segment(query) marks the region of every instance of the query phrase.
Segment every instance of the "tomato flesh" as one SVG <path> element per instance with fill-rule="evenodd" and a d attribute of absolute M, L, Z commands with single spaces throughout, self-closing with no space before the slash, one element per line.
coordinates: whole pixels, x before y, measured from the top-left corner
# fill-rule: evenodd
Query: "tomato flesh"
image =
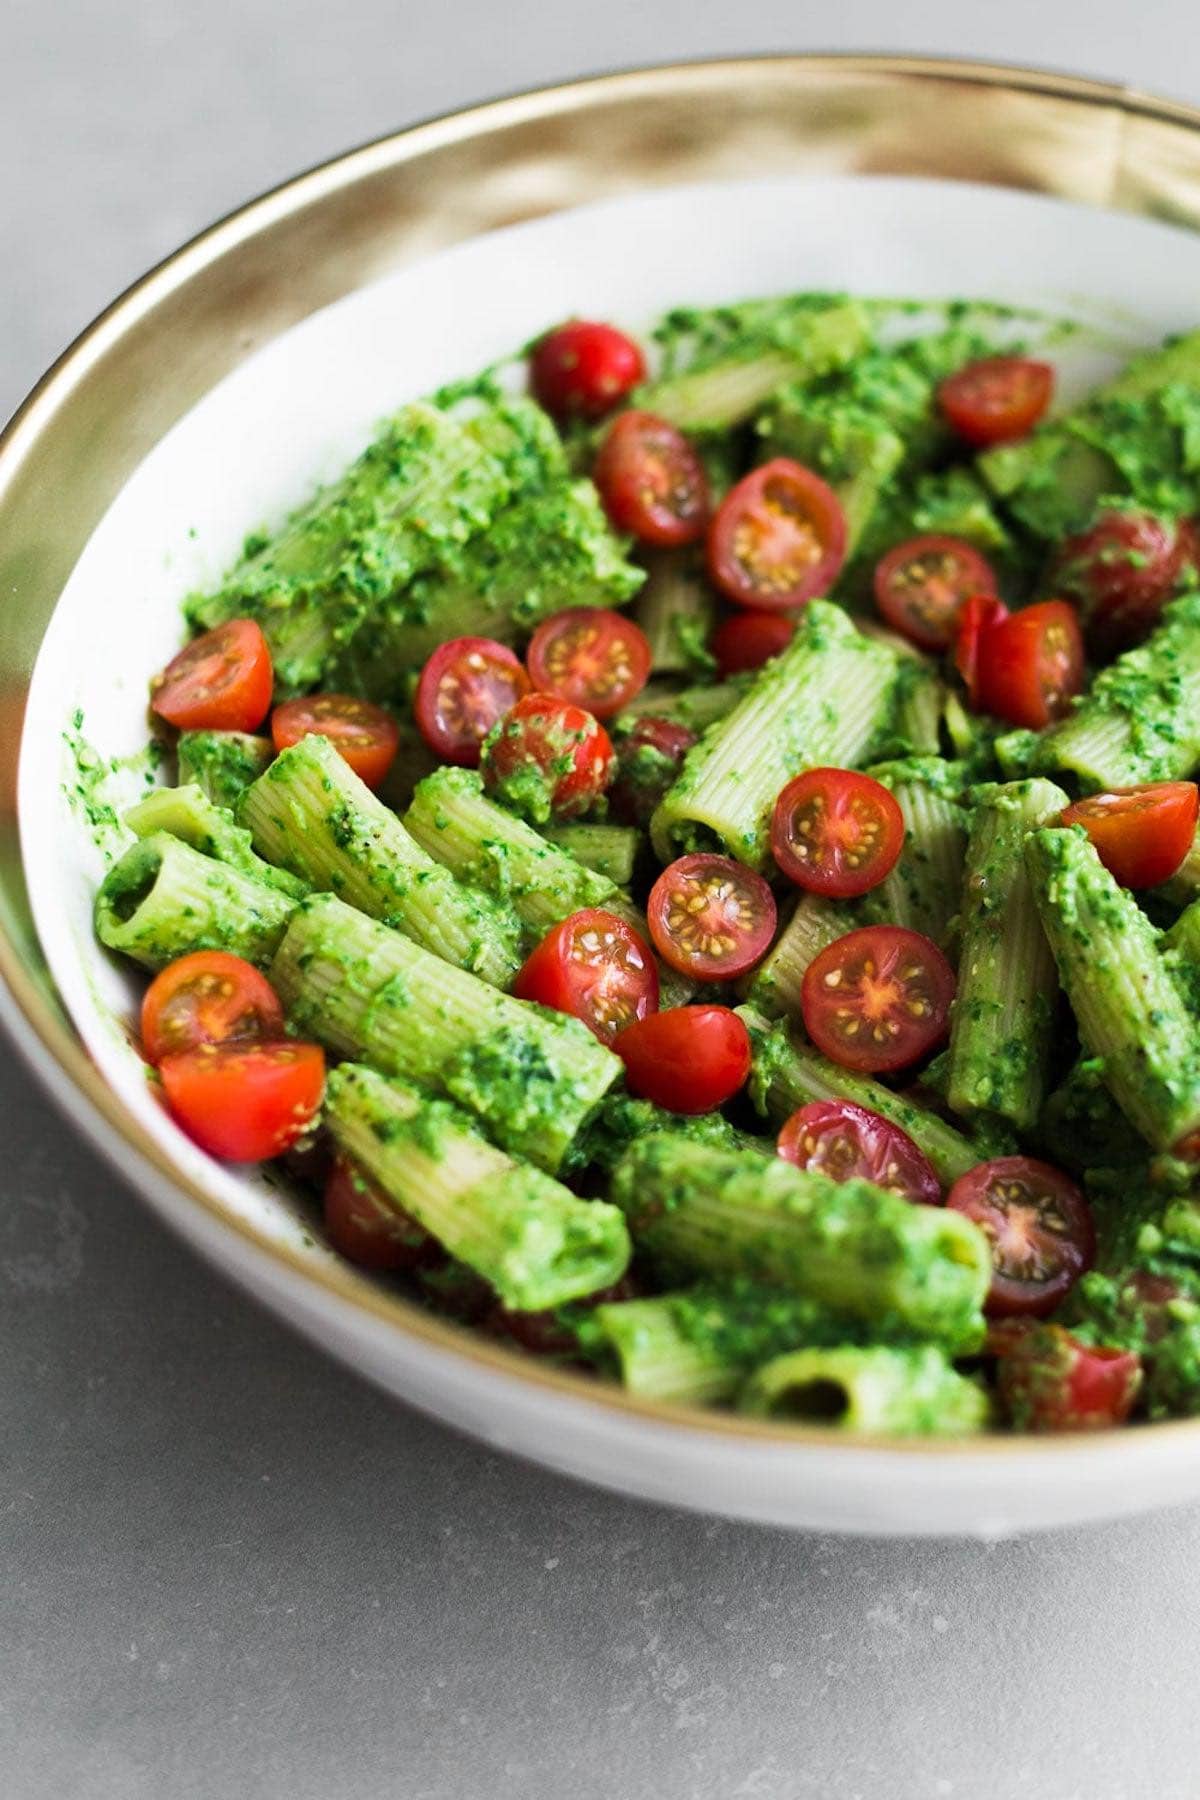
<path fill-rule="evenodd" d="M 997 1370 L 997 1386 L 1005 1413 L 1015 1429 L 1033 1431 L 1074 1431 L 1110 1428 L 1126 1423 L 1136 1402 L 1143 1377 L 1138 1353 L 1116 1347 L 1085 1345 L 1057 1324 L 1039 1324 L 1017 1334 L 1000 1358 Z"/>
<path fill-rule="evenodd" d="M 399 727 L 384 708 L 353 696 L 329 693 L 308 696 L 281 704 L 272 714 L 271 729 L 276 749 L 281 752 L 310 735 L 324 735 L 366 785 L 373 788 L 383 781 L 399 747 Z"/>
<path fill-rule="evenodd" d="M 1080 1188 L 1065 1173 L 1027 1156 L 1009 1156 L 985 1162 L 966 1172 L 952 1187 L 946 1205 L 972 1219 L 988 1237 L 993 1259 L 993 1277 L 984 1309 L 990 1317 L 1040 1316 L 1054 1309 L 1091 1265 L 1096 1245 L 1091 1212 Z"/>
<path fill-rule="evenodd" d="M 1155 627 L 1164 605 L 1196 570 L 1197 543 L 1195 533 L 1188 521 L 1176 524 L 1144 511 L 1110 511 L 1102 514 L 1090 529 L 1065 541 L 1051 567 L 1051 583 L 1056 591 L 1078 598 L 1086 636 L 1100 656 L 1113 656 L 1142 640 Z"/>
<path fill-rule="evenodd" d="M 270 707 L 274 675 L 269 648 L 258 623 L 248 619 L 234 619 L 196 638 L 174 657 L 152 685 L 152 710 L 180 730 L 208 729 L 253 732 L 261 724 Z"/>
<path fill-rule="evenodd" d="M 535 692 L 524 696 L 494 728 L 482 745 L 480 763 L 486 787 L 536 825 L 552 818 L 571 818 L 587 810 L 605 789 L 612 774 L 613 752 L 607 733 L 593 715 L 557 697 Z"/>
<path fill-rule="evenodd" d="M 152 1063 L 204 1044 L 243 1043 L 283 1037 L 284 1019 L 283 1007 L 265 976 L 237 955 L 220 951 L 198 951 L 174 960 L 155 976 L 144 996 L 141 1014 L 141 1031 L 144 1053 Z"/>
<path fill-rule="evenodd" d="M 711 649 L 722 677 L 758 669 L 786 648 L 795 633 L 795 620 L 785 613 L 747 609 L 724 620 L 716 629 L 711 640 Z"/>
<path fill-rule="evenodd" d="M 683 434 L 672 424 L 647 412 L 631 411 L 621 414 L 609 428 L 596 457 L 592 475 L 612 525 L 647 544 L 665 548 L 683 546 L 697 541 L 703 533 L 709 511 L 709 490 L 703 465 Z"/>
<path fill-rule="evenodd" d="M 482 741 L 519 699 L 529 691 L 530 681 L 519 659 L 509 647 L 485 638 L 463 637 L 447 641 L 431 654 L 422 670 L 414 700 L 415 719 L 425 743 L 444 760 L 459 766 L 478 767 Z"/>
<path fill-rule="evenodd" d="M 339 1154 L 325 1184 L 323 1203 L 326 1234 L 335 1251 L 359 1266 L 381 1271 L 407 1271 L 434 1265 L 444 1260 L 442 1247 L 415 1219 L 392 1201 L 352 1160 Z"/>
<path fill-rule="evenodd" d="M 964 683 L 970 703 L 974 706 L 978 700 L 978 671 L 982 646 L 989 630 L 1010 615 L 1003 601 L 993 595 L 972 595 L 965 601 L 959 614 L 955 636 L 954 660 L 958 672 Z"/>
<path fill-rule="evenodd" d="M 616 753 L 616 774 L 608 794 L 610 811 L 616 822 L 645 826 L 677 775 L 686 753 L 697 741 L 695 732 L 671 719 L 648 714 L 637 719 L 630 731 L 619 740 Z"/>
<path fill-rule="evenodd" d="M 533 635 L 526 655 L 533 686 L 540 692 L 551 693 L 591 712 L 596 718 L 608 719 L 635 698 L 645 685 L 651 666 L 651 648 L 645 635 L 636 624 L 613 611 L 597 608 L 580 608 L 563 611 L 542 622 Z"/>
<path fill-rule="evenodd" d="M 989 564 L 968 542 L 949 536 L 930 534 L 907 540 L 895 546 L 877 564 L 872 581 L 879 613 L 899 632 L 922 649 L 940 650 L 953 643 L 961 611 L 971 596 L 996 594 L 996 578 Z"/>
<path fill-rule="evenodd" d="M 838 768 L 815 768 L 804 772 L 785 785 L 776 800 L 771 825 L 772 854 L 783 875 L 806 890 L 838 898 L 858 897 L 880 884 L 895 866 L 904 842 L 905 822 L 898 804 L 887 788 L 869 776 Z"/>
<path fill-rule="evenodd" d="M 529 374 L 532 392 L 544 409 L 561 422 L 573 417 L 595 420 L 611 410 L 646 374 L 642 351 L 633 339 L 607 323 L 573 319 L 543 336 L 531 353 Z"/>
<path fill-rule="evenodd" d="M 1084 650 L 1077 613 L 1067 602 L 1053 600 L 1032 605 L 989 626 L 979 645 L 976 676 L 978 707 L 1014 726 L 1039 730 L 1065 714 L 1084 683 Z"/>
<path fill-rule="evenodd" d="M 895 925 L 862 927 L 840 938 L 820 952 L 807 969 L 802 983 L 801 1008 L 805 1028 L 817 1048 L 841 1066 L 866 1072 L 885 1072 L 907 1067 L 932 1051 L 945 1036 L 955 987 L 955 976 L 939 947 L 921 934 Z"/>
<path fill-rule="evenodd" d="M 1048 408 L 1054 391 L 1054 370 L 1050 364 L 1020 356 L 996 356 L 973 361 L 941 382 L 937 395 L 942 412 L 957 433 L 973 445 L 981 447 L 1022 437 L 1038 422 Z"/>
<path fill-rule="evenodd" d="M 751 472 L 732 488 L 715 515 L 708 536 L 708 564 L 712 581 L 727 598 L 742 606 L 771 610 L 795 608 L 831 587 L 842 567 L 848 542 L 845 515 L 834 491 L 814 472 L 789 459 L 779 457 Z"/>
<path fill-rule="evenodd" d="M 159 1066 L 162 1084 L 172 1115 L 193 1140 L 211 1155 L 234 1162 L 256 1162 L 279 1156 L 301 1137 L 318 1112 L 323 1095 L 325 1066 L 323 1051 L 315 1045 L 286 1040 L 245 1045 L 234 1043 L 207 1045 L 166 1057 Z"/>
<path fill-rule="evenodd" d="M 653 885 L 647 905 L 647 919 L 655 948 L 672 968 L 702 980 L 728 980 L 750 969 L 768 950 L 776 928 L 776 905 L 769 886 L 758 874 L 729 858 L 706 852 L 686 856 L 668 866 Z"/>
<path fill-rule="evenodd" d="M 612 1047 L 624 1062 L 628 1089 L 636 1096 L 646 1098 L 671 1111 L 696 1116 L 720 1106 L 743 1086 L 751 1071 L 751 1042 L 746 1026 L 733 1010 L 719 1006 L 684 1006 L 655 1013 L 626 1027 L 615 1039 Z"/>
<path fill-rule="evenodd" d="M 818 1171 L 837 1181 L 862 1178 L 917 1203 L 935 1205 L 942 1199 L 939 1180 L 927 1157 L 904 1131 L 874 1111 L 845 1100 L 811 1102 L 792 1114 L 778 1135 L 777 1154 L 801 1168 Z"/>
<path fill-rule="evenodd" d="M 1174 875 L 1193 844 L 1200 807 L 1200 792 L 1194 782 L 1169 782 L 1090 796 L 1069 806 L 1062 815 L 1063 826 L 1082 825 L 1104 865 L 1122 885 L 1132 889 L 1155 887 Z"/>
<path fill-rule="evenodd" d="M 658 1009 L 659 981 L 652 953 L 638 934 L 623 918 L 595 907 L 576 912 L 550 930 L 521 968 L 511 991 L 518 997 L 577 1016 L 602 1041 L 610 1044 L 621 1029 Z"/>

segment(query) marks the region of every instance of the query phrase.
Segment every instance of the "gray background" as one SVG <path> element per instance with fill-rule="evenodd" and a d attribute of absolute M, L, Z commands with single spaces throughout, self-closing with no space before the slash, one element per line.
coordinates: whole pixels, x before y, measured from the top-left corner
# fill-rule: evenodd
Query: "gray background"
<path fill-rule="evenodd" d="M 17 1067 L 0 1076 L 7 1180 L 0 1229 L 0 1793 L 15 1800 L 192 1800 L 255 1795 L 270 1800 L 561 1800 L 800 1800 L 1172 1800 L 1200 1792 L 1197 1654 L 1200 1626 L 1200 1510 L 992 1548 L 787 1536 L 625 1503 L 497 1458 L 382 1399 L 293 1337 L 187 1255 L 70 1135 Z M 730 3 L 726 0 L 464 0 L 454 9 L 379 0 L 0 0 L 0 415 L 7 413 L 66 340 L 125 283 L 211 218 L 300 167 L 416 118 L 503 90 L 647 59 L 769 48 L 905 48 L 1031 61 L 1141 83 L 1200 101 L 1200 51 L 1185 0 L 961 0 L 951 5 Z"/>

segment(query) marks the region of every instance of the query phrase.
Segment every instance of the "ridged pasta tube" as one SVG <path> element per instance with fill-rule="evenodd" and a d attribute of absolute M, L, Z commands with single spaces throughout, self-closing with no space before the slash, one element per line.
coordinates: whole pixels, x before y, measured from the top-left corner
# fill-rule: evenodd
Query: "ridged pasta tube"
<path fill-rule="evenodd" d="M 758 1369 L 742 1389 L 738 1409 L 750 1415 L 807 1424 L 821 1424 L 852 1433 L 954 1436 L 975 1433 L 988 1423 L 988 1399 L 979 1383 L 957 1372 L 943 1354 L 933 1347 L 842 1346 L 806 1349 L 779 1356 Z"/>
<path fill-rule="evenodd" d="M 137 841 L 108 872 L 95 897 L 93 922 L 100 941 L 155 971 L 181 956 L 202 949 L 223 949 L 261 966 L 271 959 L 297 901 L 281 892 L 195 850 L 179 838 L 159 832 Z"/>

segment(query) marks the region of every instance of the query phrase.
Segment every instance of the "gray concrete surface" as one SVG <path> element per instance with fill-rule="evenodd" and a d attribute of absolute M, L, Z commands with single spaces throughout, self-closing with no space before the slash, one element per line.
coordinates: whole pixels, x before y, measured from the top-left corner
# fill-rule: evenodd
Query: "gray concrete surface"
<path fill-rule="evenodd" d="M 80 1145 L 7 1057 L 0 1088 L 5 1195 L 0 1211 L 0 1793 L 8 1800 L 566 1800 L 1182 1800 L 1199 1792 L 1200 1510 L 994 1548 L 789 1537 L 621 1502 L 497 1458 L 378 1397 L 219 1282 L 169 1238 Z M 841 5 L 713 0 L 434 6 L 269 0 L 7 0 L 0 12 L 0 413 L 6 413 L 71 334 L 128 279 L 210 218 L 298 167 L 423 114 L 542 80 L 681 53 L 828 46 L 953 51 L 1076 68 L 1200 99 L 1200 55 L 1183 0 Z"/>

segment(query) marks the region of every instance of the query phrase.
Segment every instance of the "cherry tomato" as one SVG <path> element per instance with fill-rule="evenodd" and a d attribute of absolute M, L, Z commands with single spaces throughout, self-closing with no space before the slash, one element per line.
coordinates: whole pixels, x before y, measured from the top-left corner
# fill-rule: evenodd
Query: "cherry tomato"
<path fill-rule="evenodd" d="M 1196 564 L 1196 536 L 1188 521 L 1177 524 L 1142 511 L 1110 511 L 1102 514 L 1090 529 L 1065 541 L 1052 565 L 1050 577 L 1054 590 L 1078 598 L 1086 635 L 1101 655 L 1112 656 L 1142 640 L 1154 627 L 1164 606 Z"/>
<path fill-rule="evenodd" d="M 438 1263 L 445 1258 L 440 1244 L 414 1219 L 390 1199 L 353 1161 L 339 1154 L 324 1189 L 324 1217 L 326 1233 L 334 1249 L 358 1266 L 385 1271 L 408 1271 Z"/>
<path fill-rule="evenodd" d="M 973 361 L 942 381 L 937 392 L 940 408 L 952 427 L 972 445 L 985 446 L 1018 438 L 1029 432 L 1047 410 L 1054 390 L 1054 370 L 1050 364 L 1019 356 L 997 356 Z"/>
<path fill-rule="evenodd" d="M 1090 796 L 1072 804 L 1062 813 L 1063 826 L 1083 826 L 1105 866 L 1123 886 L 1134 889 L 1153 887 L 1171 878 L 1193 844 L 1200 805 L 1200 792 L 1193 782 L 1168 782 Z"/>
<path fill-rule="evenodd" d="M 955 987 L 955 976 L 941 950 L 921 933 L 884 924 L 857 929 L 831 943 L 810 963 L 802 982 L 801 1007 L 805 1028 L 816 1047 L 839 1065 L 868 1073 L 902 1069 L 924 1057 L 944 1038 Z"/>
<path fill-rule="evenodd" d="M 519 971 L 511 991 L 519 998 L 533 1001 L 579 1018 L 602 1041 L 609 1044 L 622 1028 L 658 1009 L 659 981 L 652 953 L 635 930 L 618 915 L 596 908 L 577 911 L 550 930 Z"/>
<path fill-rule="evenodd" d="M 727 857 L 705 852 L 685 856 L 668 866 L 656 880 L 647 902 L 647 919 L 654 946 L 672 968 L 702 980 L 728 980 L 750 969 L 769 949 L 777 921 L 776 905 L 769 886 L 758 874 Z"/>
<path fill-rule="evenodd" d="M 1007 607 L 997 596 L 984 594 L 971 596 L 964 602 L 957 621 L 954 658 L 957 669 L 965 685 L 970 704 L 977 705 L 978 689 L 978 669 L 983 641 L 991 627 L 1009 616 Z"/>
<path fill-rule="evenodd" d="M 151 710 L 181 730 L 207 729 L 252 732 L 263 722 L 271 702 L 273 674 L 270 650 L 258 623 L 248 619 L 234 619 L 199 636 L 176 655 L 152 685 Z"/>
<path fill-rule="evenodd" d="M 711 649 L 722 677 L 758 669 L 785 649 L 794 635 L 796 620 L 781 612 L 747 609 L 724 620 L 716 629 L 711 640 Z"/>
<path fill-rule="evenodd" d="M 265 976 L 242 958 L 224 951 L 198 951 L 177 959 L 157 974 L 144 995 L 141 1016 L 142 1043 L 147 1059 L 156 1064 L 169 1055 L 197 1048 L 201 1044 L 242 1043 L 283 1037 L 284 1017 L 282 1006 Z"/>
<path fill-rule="evenodd" d="M 645 635 L 635 623 L 607 609 L 577 608 L 558 613 L 539 624 L 528 647 L 527 662 L 534 687 L 583 707 L 599 719 L 608 719 L 635 698 L 645 685 L 651 666 L 651 648 Z"/>
<path fill-rule="evenodd" d="M 607 323 L 574 319 L 547 333 L 533 349 L 530 359 L 530 385 L 535 398 L 557 420 L 573 417 L 597 419 L 613 408 L 646 374 L 642 350 L 632 339 Z"/>
<path fill-rule="evenodd" d="M 923 649 L 940 650 L 952 644 L 962 608 L 971 595 L 995 595 L 997 579 L 985 559 L 967 542 L 950 536 L 924 535 L 899 543 L 878 562 L 873 577 L 874 596 L 881 615 L 898 631 Z"/>
<path fill-rule="evenodd" d="M 720 1106 L 742 1087 L 751 1072 L 751 1044 L 748 1030 L 736 1013 L 720 1005 L 678 1007 L 655 1013 L 624 1028 L 612 1045 L 625 1064 L 627 1086 L 635 1096 L 646 1098 L 667 1109 L 681 1114 L 698 1115 Z"/>
<path fill-rule="evenodd" d="M 487 638 L 463 637 L 447 641 L 431 654 L 423 667 L 414 698 L 416 722 L 424 740 L 439 758 L 459 766 L 478 767 L 482 740 L 531 686 L 520 660 L 508 647 Z"/>
<path fill-rule="evenodd" d="M 982 710 L 1019 727 L 1039 730 L 1069 711 L 1071 699 L 1081 691 L 1084 678 L 1084 650 L 1077 614 L 1067 602 L 1053 600 L 1034 604 L 990 626 L 980 643 L 976 674 L 977 704 Z"/>
<path fill-rule="evenodd" d="M 749 473 L 729 492 L 714 517 L 708 536 L 708 564 L 712 581 L 727 598 L 742 606 L 771 610 L 796 608 L 813 596 L 824 594 L 837 578 L 845 558 L 847 539 L 845 514 L 835 493 L 817 474 L 788 458 L 777 458 Z"/>
<path fill-rule="evenodd" d="M 1001 1403 L 1012 1425 L 1022 1431 L 1067 1431 L 1110 1428 L 1125 1423 L 1132 1412 L 1143 1377 L 1137 1353 L 1115 1347 L 1085 1345 L 1057 1324 L 1038 1324 L 1018 1334 L 998 1362 L 997 1382 Z"/>
<path fill-rule="evenodd" d="M 552 695 L 531 693 L 523 697 L 489 734 L 481 749 L 481 764 L 485 785 L 534 823 L 544 823 L 549 817 L 570 818 L 587 810 L 605 789 L 612 773 L 613 751 L 606 731 L 591 714 Z"/>
<path fill-rule="evenodd" d="M 399 747 L 399 729 L 394 719 L 381 707 L 353 696 L 331 693 L 311 695 L 284 703 L 272 712 L 271 733 L 277 750 L 283 751 L 310 735 L 324 735 L 366 785 L 373 788 L 383 781 Z"/>
<path fill-rule="evenodd" d="M 1025 1156 L 1008 1156 L 979 1164 L 957 1180 L 948 1195 L 947 1206 L 966 1215 L 982 1228 L 991 1245 L 994 1273 L 984 1310 L 991 1316 L 1044 1315 L 1056 1307 L 1092 1263 L 1096 1239 L 1090 1210 L 1081 1190 L 1068 1176 L 1047 1164 Z"/>
<path fill-rule="evenodd" d="M 193 1140 L 212 1155 L 234 1162 L 257 1162 L 281 1155 L 301 1136 L 317 1114 L 323 1096 L 325 1063 L 323 1052 L 315 1045 L 284 1040 L 252 1044 L 205 1045 L 165 1058 L 159 1067 L 163 1086 L 172 1115 Z"/>
<path fill-rule="evenodd" d="M 927 1157 L 904 1131 L 874 1111 L 845 1100 L 811 1102 L 794 1112 L 779 1132 L 777 1154 L 801 1168 L 818 1171 L 838 1181 L 862 1178 L 920 1204 L 939 1205 L 942 1191 L 937 1176 Z"/>
<path fill-rule="evenodd" d="M 703 532 L 709 513 L 709 491 L 703 465 L 683 434 L 672 424 L 648 412 L 631 411 L 621 414 L 609 428 L 596 457 L 592 476 L 612 524 L 645 543 L 661 547 L 677 547 L 696 542 Z"/>
<path fill-rule="evenodd" d="M 887 788 L 869 776 L 838 768 L 816 768 L 805 771 L 786 784 L 775 801 L 771 829 L 772 853 L 781 872 L 801 888 L 836 898 L 854 897 L 870 891 L 886 878 L 898 859 L 905 837 L 905 822 L 898 804 Z"/>
<path fill-rule="evenodd" d="M 647 714 L 637 719 L 631 730 L 619 740 L 616 752 L 617 771 L 608 795 L 611 815 L 620 823 L 645 826 L 676 777 L 684 757 L 697 740 L 693 731 L 671 719 Z"/>

